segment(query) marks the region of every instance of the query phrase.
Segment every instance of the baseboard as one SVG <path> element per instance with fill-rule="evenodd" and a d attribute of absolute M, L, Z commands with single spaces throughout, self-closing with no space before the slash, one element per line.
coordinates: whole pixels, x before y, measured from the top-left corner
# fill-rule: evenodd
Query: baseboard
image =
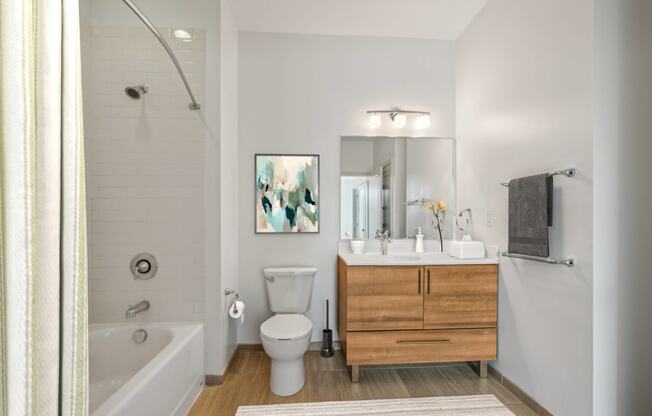
<path fill-rule="evenodd" d="M 494 367 L 490 365 L 488 367 L 488 373 L 493 377 L 499 381 L 501 385 L 502 385 L 526 405 L 532 409 L 538 416 L 553 416 L 553 414 L 547 410 L 508 378 L 504 376 L 501 372 Z"/>
<path fill-rule="evenodd" d="M 311 342 L 308 351 L 320 351 L 322 347 L 322 342 L 320 341 L 314 341 L 316 342 Z M 332 342 L 333 350 L 341 350 L 341 345 L 339 341 L 334 341 Z"/>
<path fill-rule="evenodd" d="M 210 387 L 217 386 L 223 384 L 224 380 L 224 375 L 218 374 L 206 374 L 205 377 L 204 383 L 206 387 Z"/>
<path fill-rule="evenodd" d="M 215 375 L 216 374 L 209 374 L 205 375 L 204 383 L 206 387 L 218 386 L 223 384 L 226 377 L 231 370 L 235 358 L 237 354 L 240 349 L 240 344 L 234 350 L 229 359 L 226 367 L 223 373 Z"/>
<path fill-rule="evenodd" d="M 253 352 L 264 351 L 262 344 L 258 343 L 249 343 L 245 344 L 238 344 L 238 351 L 243 352 Z M 314 341 L 316 342 L 311 342 L 308 351 L 320 351 L 322 347 L 322 341 Z M 341 345 L 339 341 L 333 341 L 333 350 L 341 350 Z"/>
<path fill-rule="evenodd" d="M 238 344 L 237 352 L 255 352 L 264 351 L 261 343 L 247 343 L 243 344 Z"/>

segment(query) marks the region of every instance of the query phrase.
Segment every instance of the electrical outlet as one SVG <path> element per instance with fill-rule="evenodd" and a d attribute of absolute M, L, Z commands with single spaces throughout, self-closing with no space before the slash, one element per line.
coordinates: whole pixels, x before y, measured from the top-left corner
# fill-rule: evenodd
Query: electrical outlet
<path fill-rule="evenodd" d="M 487 210 L 486 213 L 486 227 L 493 227 L 495 224 L 495 211 L 491 210 Z"/>

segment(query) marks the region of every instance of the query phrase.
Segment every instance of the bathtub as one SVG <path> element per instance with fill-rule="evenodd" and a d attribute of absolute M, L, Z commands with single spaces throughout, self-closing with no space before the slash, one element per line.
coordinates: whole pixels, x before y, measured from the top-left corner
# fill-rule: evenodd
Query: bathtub
<path fill-rule="evenodd" d="M 204 337 L 202 324 L 118 323 L 114 324 L 94 324 L 89 326 L 90 406 L 91 416 L 126 415 L 180 416 L 185 415 L 202 388 L 204 368 Z M 147 332 L 146 340 L 140 342 L 144 337 L 142 330 Z"/>

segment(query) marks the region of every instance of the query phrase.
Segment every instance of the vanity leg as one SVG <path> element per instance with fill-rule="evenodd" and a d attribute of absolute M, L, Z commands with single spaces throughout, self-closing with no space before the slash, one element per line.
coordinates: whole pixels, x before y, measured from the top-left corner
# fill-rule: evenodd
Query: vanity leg
<path fill-rule="evenodd" d="M 359 365 L 351 365 L 350 368 L 351 382 L 354 383 L 358 383 L 359 381 Z"/>
<path fill-rule="evenodd" d="M 478 371 L 480 378 L 487 378 L 488 374 L 487 367 L 487 361 L 485 360 L 483 360 L 479 362 Z"/>

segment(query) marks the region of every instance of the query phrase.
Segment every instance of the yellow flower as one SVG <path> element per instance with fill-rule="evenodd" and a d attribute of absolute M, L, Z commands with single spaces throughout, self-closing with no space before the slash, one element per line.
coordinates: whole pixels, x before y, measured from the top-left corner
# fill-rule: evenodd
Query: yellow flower
<path fill-rule="evenodd" d="M 441 201 L 437 201 L 435 205 L 435 208 L 437 211 L 444 212 L 448 211 L 448 207 L 446 203 L 445 202 L 440 200 Z"/>
<path fill-rule="evenodd" d="M 435 207 L 432 201 L 431 201 L 426 204 L 426 208 L 430 211 L 434 211 L 435 209 Z"/>

